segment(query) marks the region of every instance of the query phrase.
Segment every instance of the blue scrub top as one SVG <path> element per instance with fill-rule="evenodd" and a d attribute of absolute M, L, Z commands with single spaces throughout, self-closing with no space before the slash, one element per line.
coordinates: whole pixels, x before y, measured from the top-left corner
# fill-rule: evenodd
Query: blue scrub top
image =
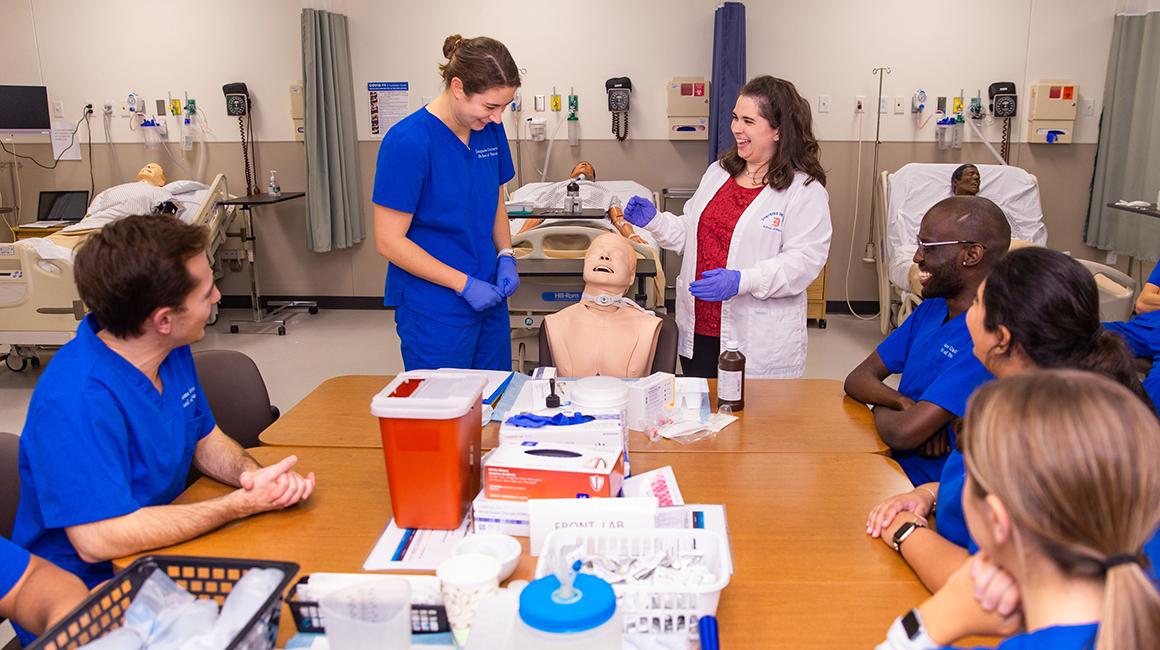
<path fill-rule="evenodd" d="M 112 576 L 111 562 L 88 564 L 80 559 L 64 528 L 134 513 L 140 508 L 168 504 L 183 491 L 196 444 L 214 429 L 215 422 L 198 380 L 189 347 L 172 350 L 158 369 L 165 389 L 161 394 L 139 369 L 112 350 L 97 336 L 99 326 L 90 314 L 79 325 L 76 337 L 53 357 L 33 393 L 19 448 L 21 494 L 12 538 L 16 543 L 80 577 L 90 588 Z"/>
<path fill-rule="evenodd" d="M 979 550 L 968 530 L 962 504 L 962 492 L 965 480 L 965 459 L 959 449 L 953 449 L 944 465 L 938 489 L 938 503 L 936 517 L 936 529 L 941 536 L 959 546 L 967 549 L 972 555 Z"/>
<path fill-rule="evenodd" d="M 494 229 L 500 186 L 515 176 L 511 155 L 503 125 L 490 122 L 481 130 L 471 132 L 467 146 L 437 117 L 423 107 L 393 126 L 385 136 L 379 150 L 372 200 L 375 204 L 413 215 L 407 237 L 436 259 L 470 276 L 494 283 L 497 265 Z M 402 305 L 429 318 L 451 325 L 467 325 L 479 323 L 485 314 L 475 312 L 455 291 L 419 278 L 390 263 L 385 281 L 384 304 L 389 307 Z"/>
<path fill-rule="evenodd" d="M 0 600 L 6 597 L 24 575 L 30 563 L 31 556 L 29 552 L 5 538 L 0 537 Z"/>
<path fill-rule="evenodd" d="M 1095 641 L 1098 630 L 1098 622 L 1080 625 L 1054 626 L 1010 637 L 996 646 L 996 650 L 1090 650 L 1095 647 Z"/>
<path fill-rule="evenodd" d="M 973 345 L 965 321 L 965 311 L 949 321 L 946 299 L 932 298 L 923 301 L 905 321 L 878 346 L 877 351 L 888 370 L 893 373 L 901 373 L 899 392 L 913 400 L 930 402 L 958 417 L 964 416 L 968 398 L 978 386 L 994 378 L 973 354 Z M 911 479 L 921 484 L 923 476 L 931 481 L 940 474 L 945 458 L 922 458 L 915 452 L 905 452 L 907 456 L 903 465 Z M 947 426 L 950 447 L 956 446 L 952 423 Z"/>

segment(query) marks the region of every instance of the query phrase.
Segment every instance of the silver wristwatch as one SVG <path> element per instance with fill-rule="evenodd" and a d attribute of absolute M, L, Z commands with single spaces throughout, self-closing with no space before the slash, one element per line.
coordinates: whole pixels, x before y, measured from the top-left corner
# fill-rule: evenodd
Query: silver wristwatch
<path fill-rule="evenodd" d="M 915 521 L 907 521 L 902 524 L 894 534 L 892 538 L 892 545 L 895 551 L 901 552 L 901 544 L 917 529 L 926 527 L 922 524 Z"/>

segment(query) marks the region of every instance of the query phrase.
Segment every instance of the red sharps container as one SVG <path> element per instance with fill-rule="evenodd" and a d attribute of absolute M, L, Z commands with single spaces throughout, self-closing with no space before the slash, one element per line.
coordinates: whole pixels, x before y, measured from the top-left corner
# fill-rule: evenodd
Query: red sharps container
<path fill-rule="evenodd" d="M 372 400 L 371 411 L 379 419 L 393 514 L 396 524 L 402 528 L 455 529 L 460 525 L 480 487 L 482 393 L 486 384 L 485 377 L 445 373 L 432 374 L 419 371 L 401 373 Z"/>

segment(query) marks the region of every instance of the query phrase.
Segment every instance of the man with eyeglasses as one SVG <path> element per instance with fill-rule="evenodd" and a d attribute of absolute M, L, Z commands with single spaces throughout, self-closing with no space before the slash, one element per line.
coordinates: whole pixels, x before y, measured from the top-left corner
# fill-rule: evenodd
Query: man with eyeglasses
<path fill-rule="evenodd" d="M 913 259 L 918 268 L 924 302 L 845 379 L 845 393 L 871 406 L 879 435 L 891 448 L 893 457 L 902 467 L 915 486 L 938 480 L 947 455 L 954 444 L 954 423 L 965 411 L 966 401 L 975 388 L 992 377 L 972 353 L 972 344 L 964 319 L 977 288 L 1010 245 L 1011 230 L 1003 211 L 988 199 L 975 196 L 954 196 L 938 202 L 924 215 L 917 238 L 917 249 Z M 884 383 L 887 376 L 902 373 L 897 391 Z"/>

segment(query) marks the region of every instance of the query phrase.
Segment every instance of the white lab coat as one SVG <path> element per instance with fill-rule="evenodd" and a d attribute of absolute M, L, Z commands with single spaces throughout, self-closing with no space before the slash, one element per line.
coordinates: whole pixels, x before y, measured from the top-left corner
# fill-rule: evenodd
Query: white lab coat
<path fill-rule="evenodd" d="M 827 191 L 816 179 L 807 185 L 808 175 L 798 171 L 789 188 L 781 192 L 766 186 L 742 214 L 734 230 L 728 254 L 727 268 L 741 271 L 738 295 L 722 304 L 720 341 L 737 340 L 746 359 L 746 377 L 797 378 L 804 372 L 807 345 L 805 289 L 817 278 L 827 260 L 832 231 Z M 682 268 L 676 282 L 676 315 L 679 331 L 678 353 L 690 359 L 693 352 L 695 299 L 687 288 L 696 275 L 698 221 L 703 210 L 730 176 L 717 162 L 708 167 L 694 195 L 685 204 L 685 214 L 659 213 L 647 226 L 662 247 L 683 254 Z"/>

